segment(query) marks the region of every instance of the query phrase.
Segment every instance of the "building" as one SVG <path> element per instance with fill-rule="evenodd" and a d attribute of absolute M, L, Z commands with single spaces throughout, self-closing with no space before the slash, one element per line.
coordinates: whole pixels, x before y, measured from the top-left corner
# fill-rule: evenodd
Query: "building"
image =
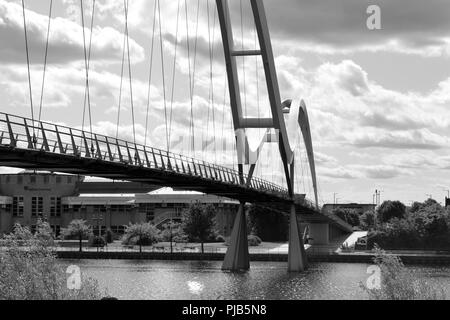
<path fill-rule="evenodd" d="M 11 232 L 15 223 L 29 226 L 34 229 L 39 218 L 43 219 L 48 222 L 56 235 L 74 219 L 85 219 L 93 228 L 94 233 L 110 229 L 117 234 L 122 234 L 129 223 L 151 222 L 158 226 L 170 220 L 180 220 L 183 209 L 196 202 L 215 205 L 217 209 L 216 217 L 218 232 L 225 237 L 230 234 L 234 219 L 239 203 L 231 199 L 194 192 L 178 191 L 167 188 L 161 188 L 136 186 L 130 183 L 120 183 L 106 182 L 102 183 L 86 182 L 83 176 L 63 175 L 49 173 L 24 171 L 18 174 L 6 174 L 0 175 L 0 234 Z M 105 193 L 82 193 L 86 190 Z M 134 190 L 142 193 L 129 193 Z M 127 192 L 121 195 L 120 191 Z"/>
<path fill-rule="evenodd" d="M 450 198 L 446 197 L 445 200 L 445 206 L 446 208 L 450 206 Z"/>
<path fill-rule="evenodd" d="M 340 204 L 325 204 L 322 208 L 322 212 L 328 214 L 332 213 L 333 210 L 338 208 L 343 209 L 353 210 L 360 214 L 360 215 L 367 211 L 375 210 L 376 205 L 374 204 L 368 204 L 348 203 L 344 203 Z"/>

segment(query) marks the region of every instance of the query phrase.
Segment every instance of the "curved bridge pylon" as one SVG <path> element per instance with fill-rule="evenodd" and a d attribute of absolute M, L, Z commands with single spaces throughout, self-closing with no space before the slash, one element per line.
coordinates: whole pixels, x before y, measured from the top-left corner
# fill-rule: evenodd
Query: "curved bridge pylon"
<path fill-rule="evenodd" d="M 318 212 L 317 185 L 310 127 L 306 107 L 303 101 L 298 106 L 290 100 L 281 100 L 270 36 L 264 8 L 263 0 L 250 0 L 259 43 L 259 50 L 237 50 L 234 44 L 228 0 L 216 0 L 221 31 L 226 65 L 231 109 L 235 134 L 238 159 L 238 170 L 198 160 L 136 143 L 86 131 L 4 113 L 0 113 L 0 165 L 29 169 L 95 176 L 118 180 L 125 180 L 198 191 L 239 200 L 240 204 L 234 223 L 229 246 L 224 259 L 222 269 L 231 271 L 248 270 L 250 266 L 250 259 L 247 238 L 245 203 L 260 203 L 290 214 L 289 237 L 288 271 L 303 271 L 307 266 L 307 262 L 302 235 L 300 231 L 296 209 Z M 271 114 L 271 118 L 248 118 L 243 115 L 240 92 L 240 86 L 236 59 L 243 56 L 260 56 L 263 63 Z M 301 130 L 306 147 L 315 194 L 315 208 L 313 211 L 305 199 L 298 199 L 294 192 L 295 168 L 294 152 L 291 147 L 284 117 L 292 108 L 298 108 L 297 130 Z M 259 157 L 259 150 L 266 143 L 277 143 L 283 165 L 286 185 L 282 187 L 254 176 L 255 167 Z M 267 130 L 257 151 L 248 150 L 247 129 L 260 128 Z"/>
<path fill-rule="evenodd" d="M 244 164 L 249 166 L 248 176 L 252 177 L 258 159 L 259 151 L 254 157 L 244 157 L 249 154 L 246 129 L 254 128 L 271 129 L 275 131 L 277 135 L 275 140 L 278 144 L 284 170 L 289 198 L 294 199 L 294 181 L 295 177 L 294 168 L 294 153 L 289 142 L 283 110 L 291 108 L 292 100 L 282 102 L 280 93 L 270 35 L 263 2 L 262 0 L 250 0 L 255 25 L 259 44 L 259 50 L 239 50 L 235 48 L 228 0 L 216 0 L 217 7 L 221 30 L 227 71 L 230 100 L 237 145 L 239 174 L 244 175 Z M 272 118 L 248 118 L 243 116 L 241 100 L 239 77 L 237 67 L 237 57 L 244 56 L 260 56 L 263 63 L 268 95 Z M 247 235 L 245 215 L 245 203 L 241 202 L 232 233 L 230 244 L 223 265 L 224 270 L 245 270 L 249 268 L 249 256 L 247 242 Z M 288 271 L 303 271 L 307 265 L 306 256 L 297 218 L 295 205 L 291 204 L 290 214 Z M 310 130 L 305 103 L 301 103 L 298 122 L 304 138 L 307 149 L 317 207 L 317 189 L 314 160 Z M 272 139 L 263 139 L 263 141 L 272 141 Z"/>

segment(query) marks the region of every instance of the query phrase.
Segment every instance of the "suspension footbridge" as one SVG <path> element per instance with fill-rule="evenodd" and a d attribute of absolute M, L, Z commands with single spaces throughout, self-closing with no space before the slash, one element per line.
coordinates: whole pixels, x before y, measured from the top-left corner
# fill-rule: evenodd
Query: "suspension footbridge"
<path fill-rule="evenodd" d="M 240 202 L 223 268 L 227 270 L 249 269 L 249 259 L 245 213 L 245 203 L 257 203 L 290 215 L 288 268 L 291 272 L 304 270 L 308 266 L 298 216 L 305 222 L 324 221 L 346 231 L 352 231 L 346 223 L 322 215 L 319 210 L 313 146 L 309 121 L 306 106 L 303 101 L 297 105 L 291 99 L 282 101 L 278 81 L 269 30 L 263 0 L 249 0 L 254 21 L 256 49 L 252 50 L 237 47 L 233 36 L 231 11 L 227 0 L 215 0 L 214 24 L 217 16 L 221 33 L 230 111 L 234 134 L 234 152 L 237 156 L 237 166 L 232 168 L 225 165 L 170 151 L 170 141 L 173 109 L 166 106 L 172 104 L 175 85 L 173 76 L 171 98 L 166 97 L 166 80 L 162 71 L 164 114 L 165 118 L 166 148 L 158 148 L 147 143 L 147 127 L 150 110 L 148 102 L 144 143 L 137 143 L 130 56 L 128 17 L 128 0 L 123 1 L 125 27 L 120 90 L 122 86 L 124 66 L 128 60 L 132 124 L 132 139 L 119 138 L 119 131 L 121 111 L 119 98 L 116 136 L 110 136 L 96 132 L 92 128 L 91 96 L 89 75 L 95 0 L 92 5 L 90 35 L 86 42 L 83 0 L 80 0 L 83 33 L 85 84 L 82 127 L 65 126 L 41 119 L 50 27 L 52 11 L 52 0 L 50 5 L 43 77 L 39 113 L 39 118 L 35 118 L 31 80 L 25 5 L 22 1 L 25 40 L 27 57 L 31 117 L 0 112 L 0 165 L 30 169 L 93 176 L 116 180 L 130 181 L 197 191 L 235 199 Z M 248 117 L 246 110 L 246 101 L 242 102 L 241 88 L 246 88 L 245 73 L 238 70 L 238 60 L 247 58 L 252 57 L 261 60 L 261 67 L 255 68 L 264 74 L 270 116 Z M 295 172 L 295 151 L 289 140 L 289 132 L 285 118 L 290 113 L 297 115 L 294 129 L 302 136 L 308 161 L 315 202 L 307 200 L 306 195 L 296 192 L 296 179 L 300 173 Z M 284 186 L 256 176 L 256 168 L 261 159 L 261 149 L 269 144 L 277 144 L 282 167 Z M 192 67 L 190 58 L 189 27 L 187 21 L 188 1 L 185 0 L 189 83 L 190 109 L 189 132 L 193 140 L 195 135 L 195 121 L 193 113 L 196 58 Z M 160 0 L 154 1 L 150 73 L 151 80 L 156 24 L 158 20 L 160 37 L 162 42 Z M 257 150 L 250 149 L 248 140 L 253 128 L 263 131 L 261 143 Z M 183 3 L 178 0 L 176 34 L 173 71 L 177 63 L 178 32 L 180 14 Z M 213 100 L 214 95 L 212 83 L 212 46 L 209 42 L 211 88 L 208 99 Z M 214 9 L 213 1 L 206 0 L 209 26 L 211 8 Z M 163 47 L 161 42 L 161 67 L 165 66 Z M 84 129 L 86 116 L 89 121 L 89 130 Z M 197 1 L 197 17 L 200 7 Z M 209 41 L 215 37 L 209 33 Z M 194 52 L 197 46 L 196 34 Z"/>

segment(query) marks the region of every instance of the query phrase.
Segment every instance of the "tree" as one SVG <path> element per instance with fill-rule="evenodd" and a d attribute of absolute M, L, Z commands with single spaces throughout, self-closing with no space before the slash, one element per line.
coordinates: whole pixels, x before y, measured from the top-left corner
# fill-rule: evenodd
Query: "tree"
<path fill-rule="evenodd" d="M 352 226 L 359 226 L 360 224 L 360 218 L 358 213 L 354 210 L 350 209 L 336 208 L 331 212 Z"/>
<path fill-rule="evenodd" d="M 197 241 L 201 242 L 202 253 L 204 253 L 204 242 L 210 240 L 211 238 L 215 238 L 215 217 L 216 213 L 215 211 L 215 207 L 211 205 L 203 205 L 199 203 L 194 203 L 190 207 L 183 211 L 182 216 L 182 223 L 181 225 L 184 232 L 187 236 L 190 241 Z"/>
<path fill-rule="evenodd" d="M 187 242 L 187 237 L 184 233 L 182 228 L 181 223 L 171 221 L 162 225 L 162 229 L 160 235 L 162 241 L 165 241 L 170 242 L 171 240 L 175 242 L 184 243 L 182 242 Z"/>
<path fill-rule="evenodd" d="M 253 204 L 248 211 L 247 218 L 248 233 L 256 235 L 265 241 L 286 241 L 288 238 L 288 226 L 289 222 L 288 215 L 282 214 L 275 212 L 269 208 L 267 208 Z"/>
<path fill-rule="evenodd" d="M 148 245 L 152 245 L 154 243 L 158 242 L 160 237 L 159 235 L 159 231 L 154 225 L 149 222 L 144 222 L 146 223 L 142 223 L 130 224 L 126 227 L 125 232 L 122 238 L 122 243 L 125 244 L 139 245 L 139 251 L 142 252 L 142 246 Z"/>
<path fill-rule="evenodd" d="M 74 237 L 78 239 L 79 241 L 79 251 L 82 252 L 82 242 L 83 238 L 89 238 L 92 234 L 93 236 L 92 230 L 90 226 L 88 226 L 86 221 L 81 219 L 75 219 L 70 222 L 67 228 L 62 228 L 61 233 L 63 236 L 63 238 L 69 238 Z"/>
<path fill-rule="evenodd" d="M 438 203 L 436 202 L 429 201 L 422 204 L 418 210 L 410 214 L 409 218 L 414 224 L 416 229 L 420 235 L 424 247 L 434 248 L 435 249 L 440 248 L 444 249 L 450 246 L 450 213 Z"/>
<path fill-rule="evenodd" d="M 368 230 L 375 228 L 377 221 L 375 212 L 372 210 L 370 210 L 363 213 L 360 218 L 360 224 L 363 229 Z"/>
<path fill-rule="evenodd" d="M 401 219 L 405 216 L 406 208 L 404 204 L 399 201 L 384 201 L 377 210 L 377 217 L 379 221 L 383 222 L 387 222 L 393 218 L 397 218 Z"/>

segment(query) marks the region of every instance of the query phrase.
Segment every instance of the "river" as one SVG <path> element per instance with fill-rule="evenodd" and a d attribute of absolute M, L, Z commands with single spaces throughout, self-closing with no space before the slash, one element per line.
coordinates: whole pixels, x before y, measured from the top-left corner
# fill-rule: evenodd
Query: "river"
<path fill-rule="evenodd" d="M 109 295 L 122 299 L 158 299 L 173 300 L 186 299 L 190 300 L 201 299 L 256 299 L 367 299 L 368 297 L 360 285 L 368 280 L 367 264 L 345 263 L 311 263 L 307 271 L 300 273 L 287 273 L 285 262 L 252 262 L 250 271 L 245 273 L 233 273 L 220 271 L 221 261 L 166 261 L 132 260 L 61 260 L 62 265 L 79 265 L 84 276 L 88 276 L 97 280 L 102 291 L 106 291 Z M 445 288 L 447 297 L 450 297 L 450 267 L 408 267 L 417 277 L 421 277 L 432 283 L 439 283 Z"/>

